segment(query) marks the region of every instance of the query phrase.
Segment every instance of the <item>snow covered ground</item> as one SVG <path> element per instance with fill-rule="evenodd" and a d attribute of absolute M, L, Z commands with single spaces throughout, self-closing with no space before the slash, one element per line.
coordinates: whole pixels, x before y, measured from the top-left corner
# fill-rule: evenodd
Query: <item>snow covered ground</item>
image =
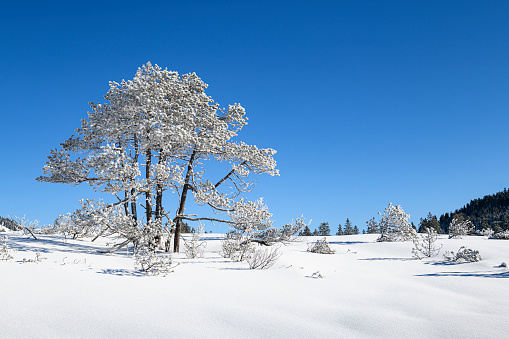
<path fill-rule="evenodd" d="M 14 232 L 3 232 L 8 236 L 7 245 L 16 250 L 13 261 L 0 261 L 0 338 L 287 338 L 506 338 L 509 309 L 509 269 L 498 266 L 504 261 L 509 263 L 509 241 L 472 237 L 451 240 L 442 235 L 437 242 L 444 245 L 439 257 L 428 260 L 412 260 L 412 242 L 394 243 L 376 243 L 376 235 L 337 236 L 327 237 L 336 254 L 325 255 L 306 252 L 308 241 L 318 240 L 312 237 L 282 248 L 283 255 L 273 267 L 267 270 L 250 270 L 246 263 L 234 262 L 219 255 L 221 234 L 206 234 L 207 246 L 204 259 L 186 259 L 184 254 L 175 255 L 174 260 L 180 264 L 168 276 L 144 276 L 134 269 L 134 260 L 125 250 L 109 255 L 99 254 L 96 250 L 105 248 L 107 240 L 102 238 L 93 243 L 88 239 L 66 241 L 60 236 L 41 236 L 38 241 Z M 483 260 L 476 263 L 448 264 L 442 261 L 442 253 L 447 250 L 456 252 L 463 245 L 480 251 Z M 36 251 L 46 258 L 37 263 L 22 261 L 36 258 Z M 324 278 L 314 278 L 312 274 L 318 271 Z"/>

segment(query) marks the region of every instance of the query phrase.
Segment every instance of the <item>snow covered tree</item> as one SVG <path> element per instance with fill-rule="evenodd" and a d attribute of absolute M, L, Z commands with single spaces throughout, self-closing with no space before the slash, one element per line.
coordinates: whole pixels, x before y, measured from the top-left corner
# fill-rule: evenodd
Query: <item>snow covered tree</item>
<path fill-rule="evenodd" d="M 471 221 L 467 219 L 466 220 L 461 218 L 453 218 L 449 226 L 449 239 L 453 238 L 460 239 L 462 235 L 467 235 L 473 232 L 475 228 Z"/>
<path fill-rule="evenodd" d="M 344 234 L 341 223 L 338 225 L 338 228 L 336 234 L 336 235 L 340 236 L 338 235 L 342 235 Z"/>
<path fill-rule="evenodd" d="M 416 236 L 416 232 L 409 222 L 410 215 L 405 214 L 400 205 L 393 205 L 390 202 L 383 214 L 379 212 L 381 218 L 376 227 L 380 231 L 380 236 L 377 241 L 405 241 L 413 238 Z"/>
<path fill-rule="evenodd" d="M 425 219 L 420 218 L 418 233 L 425 233 L 427 232 L 426 228 L 433 228 L 437 233 L 441 233 L 441 229 L 440 224 L 436 216 L 432 215 L 430 211 Z"/>
<path fill-rule="evenodd" d="M 359 230 L 357 226 L 355 225 L 353 229 L 353 234 L 359 234 Z"/>
<path fill-rule="evenodd" d="M 433 228 L 427 228 L 425 233 L 421 235 L 420 241 L 416 238 L 413 239 L 414 245 L 412 252 L 415 258 L 421 259 L 425 257 L 432 257 L 438 255 L 439 252 L 442 246 L 441 245 L 438 249 L 435 244 L 437 237 L 437 231 Z"/>
<path fill-rule="evenodd" d="M 252 190 L 254 183 L 247 180 L 251 173 L 275 176 L 279 175 L 273 156 L 277 151 L 268 148 L 264 149 L 233 140 L 247 123 L 244 109 L 239 103 L 222 108 L 204 92 L 208 86 L 194 73 L 180 75 L 176 73 L 149 63 L 138 69 L 133 80 L 110 83 L 110 88 L 105 97 L 106 103 L 90 103 L 91 111 L 73 136 L 61 144 L 61 148 L 52 150 L 43 169 L 44 175 L 36 179 L 42 182 L 74 184 L 87 183 L 97 191 L 113 194 L 118 200 L 107 208 L 119 206 L 129 221 L 134 235 L 139 236 L 140 232 L 161 239 L 163 224 L 174 228 L 174 251 L 178 253 L 183 221 L 207 220 L 225 223 L 243 234 L 248 234 L 269 229 L 272 225 L 271 215 L 261 200 L 253 202 L 244 199 L 241 193 Z M 212 211 L 229 217 L 195 216 L 187 215 L 185 211 L 187 199 L 191 194 L 198 205 L 211 207 Z M 206 170 L 214 161 L 230 165 L 223 176 L 213 181 L 206 177 Z M 171 209 L 163 205 L 163 195 L 167 190 L 178 194 L 178 203 Z M 142 219 L 138 210 L 140 200 L 144 201 Z"/>
<path fill-rule="evenodd" d="M 319 225 L 317 235 L 320 236 L 330 236 L 330 229 L 329 224 L 328 222 L 324 222 Z"/>
<path fill-rule="evenodd" d="M 312 232 L 310 230 L 308 225 L 307 225 L 300 231 L 299 236 L 312 236 Z"/>
<path fill-rule="evenodd" d="M 349 219 L 347 218 L 345 223 L 344 230 L 344 235 L 350 235 L 354 234 L 354 229 L 353 231 L 352 225 Z"/>
<path fill-rule="evenodd" d="M 369 234 L 377 233 L 379 232 L 378 227 L 378 226 L 377 222 L 376 222 L 374 217 L 367 221 L 366 222 L 367 228 L 366 232 Z"/>

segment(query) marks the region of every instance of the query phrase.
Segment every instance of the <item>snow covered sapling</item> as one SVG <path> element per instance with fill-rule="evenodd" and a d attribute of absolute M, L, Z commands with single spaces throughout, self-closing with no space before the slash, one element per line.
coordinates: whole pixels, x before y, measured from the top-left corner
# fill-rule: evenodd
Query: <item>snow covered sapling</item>
<path fill-rule="evenodd" d="M 393 205 L 390 202 L 388 206 L 385 210 L 383 214 L 379 212 L 381 218 L 377 225 L 375 226 L 368 222 L 368 226 L 374 228 L 380 232 L 380 237 L 376 240 L 380 242 L 387 241 L 405 241 L 416 237 L 417 233 L 408 221 L 411 216 L 405 213 L 400 205 Z"/>
<path fill-rule="evenodd" d="M 8 237 L 6 236 L 0 235 L 0 260 L 9 260 L 13 259 L 13 256 L 11 254 L 14 250 L 10 248 L 7 244 L 7 241 Z"/>
<path fill-rule="evenodd" d="M 334 254 L 336 250 L 332 250 L 329 245 L 329 244 L 324 236 L 323 238 L 318 240 L 315 242 L 311 243 L 308 247 L 307 251 L 312 253 L 327 254 Z"/>
<path fill-rule="evenodd" d="M 453 238 L 456 239 L 461 239 L 461 236 L 470 234 L 470 233 L 474 232 L 474 226 L 470 220 L 462 220 L 457 218 L 453 218 L 449 226 L 449 239 Z"/>
<path fill-rule="evenodd" d="M 199 258 L 203 257 L 204 250 L 207 245 L 206 241 L 201 241 L 200 239 L 203 235 L 203 226 L 199 226 L 197 232 L 193 233 L 192 234 L 191 240 L 187 240 L 183 237 L 184 243 L 186 256 L 188 259 Z"/>
<path fill-rule="evenodd" d="M 446 251 L 443 256 L 446 261 L 455 262 L 476 262 L 482 260 L 482 258 L 479 252 L 480 251 L 470 249 L 463 246 L 458 250 L 456 254 L 453 252 Z"/>
<path fill-rule="evenodd" d="M 414 245 L 412 252 L 414 256 L 418 259 L 422 259 L 426 257 L 432 257 L 437 256 L 441 249 L 443 245 L 441 245 L 438 249 L 435 244 L 437 237 L 437 232 L 432 228 L 426 228 L 426 232 L 423 234 L 421 234 L 420 242 L 417 237 L 413 239 Z"/>
<path fill-rule="evenodd" d="M 16 221 L 19 227 L 23 232 L 24 235 L 30 234 L 36 241 L 38 239 L 37 238 L 34 234 L 35 230 L 37 227 L 39 222 L 38 220 L 30 221 L 24 216 L 21 218 L 17 216 L 15 216 Z"/>

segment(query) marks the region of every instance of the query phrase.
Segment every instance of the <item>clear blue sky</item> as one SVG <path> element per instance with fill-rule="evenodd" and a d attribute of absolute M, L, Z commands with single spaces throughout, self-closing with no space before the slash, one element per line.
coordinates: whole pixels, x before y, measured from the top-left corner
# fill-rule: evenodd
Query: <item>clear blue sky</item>
<path fill-rule="evenodd" d="M 472 199 L 502 190 L 508 186 L 509 32 L 509 1 L 157 1 L 145 2 L 123 1 L 42 1 L 2 2 L 0 6 L 0 87 L 1 111 L 0 216 L 26 215 L 47 225 L 59 215 L 77 209 L 79 198 L 96 197 L 89 189 L 35 182 L 50 150 L 70 136 L 88 111 L 88 101 L 101 102 L 111 80 L 132 79 L 137 68 L 148 61 L 181 73 L 195 72 L 210 85 L 207 93 L 223 106 L 237 102 L 246 107 L 249 123 L 240 136 L 245 142 L 275 149 L 281 177 L 260 177 L 255 193 L 265 198 L 279 226 L 302 214 L 313 221 L 311 228 L 326 220 L 334 229 L 347 218 L 360 227 L 390 203 L 400 204 L 416 223 L 429 212 L 439 215 L 460 207 Z"/>

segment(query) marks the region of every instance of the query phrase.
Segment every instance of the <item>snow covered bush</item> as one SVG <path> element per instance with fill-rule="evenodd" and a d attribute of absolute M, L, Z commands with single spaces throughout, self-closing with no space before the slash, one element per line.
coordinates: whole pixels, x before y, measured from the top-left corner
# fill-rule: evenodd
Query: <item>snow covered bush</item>
<path fill-rule="evenodd" d="M 336 250 L 332 250 L 329 245 L 329 244 L 324 236 L 323 238 L 318 240 L 314 242 L 309 245 L 307 251 L 312 253 L 327 254 L 334 254 Z"/>
<path fill-rule="evenodd" d="M 376 230 L 380 232 L 380 236 L 377 240 L 378 242 L 391 241 L 405 241 L 416 237 L 417 233 L 408 221 L 411 215 L 406 214 L 400 205 L 393 205 L 390 202 L 388 206 L 385 210 L 383 214 L 379 212 L 381 219 L 376 225 Z"/>
<path fill-rule="evenodd" d="M 9 260 L 13 259 L 13 258 L 10 252 L 15 251 L 8 247 L 7 242 L 8 237 L 6 236 L 0 235 L 0 260 Z"/>
<path fill-rule="evenodd" d="M 463 246 L 458 250 L 459 251 L 455 254 L 454 252 L 448 252 L 450 251 L 445 252 L 443 256 L 446 261 L 455 262 L 476 262 L 482 260 L 482 258 L 479 252 L 480 251 L 470 249 Z"/>
<path fill-rule="evenodd" d="M 221 240 L 221 246 L 220 255 L 224 257 L 225 258 L 231 258 L 234 253 L 238 250 L 238 242 L 236 239 L 236 233 L 234 232 L 228 232 L 223 240 Z"/>
<path fill-rule="evenodd" d="M 165 276 L 169 273 L 173 272 L 173 269 L 178 265 L 173 265 L 173 262 L 171 256 L 165 254 L 159 255 L 154 251 L 150 249 L 146 246 L 141 246 L 143 247 L 138 248 L 135 254 L 136 268 L 141 270 L 147 275 L 151 275 L 153 276 L 161 274 Z"/>
<path fill-rule="evenodd" d="M 200 241 L 200 239 L 203 235 L 203 227 L 199 227 L 197 232 L 192 234 L 191 240 L 184 240 L 185 252 L 186 256 L 188 259 L 199 258 L 203 257 L 205 247 L 207 245 L 205 241 Z"/>
<path fill-rule="evenodd" d="M 239 233 L 234 231 L 230 231 L 232 232 L 227 233 L 225 237 L 221 242 L 221 250 L 220 254 L 225 258 L 229 258 L 235 261 L 243 261 L 250 257 L 255 251 L 255 244 L 246 237 Z"/>
<path fill-rule="evenodd" d="M 492 228 L 488 228 L 478 231 L 477 232 L 478 235 L 481 236 L 487 236 L 485 237 L 491 238 L 494 234 L 495 233 Z"/>
<path fill-rule="evenodd" d="M 426 233 L 420 235 L 420 242 L 417 237 L 413 239 L 414 247 L 412 251 L 414 257 L 418 259 L 422 259 L 425 257 L 433 257 L 438 255 L 442 247 L 441 245 L 438 249 L 435 244 L 437 237 L 437 232 L 432 228 L 426 228 Z"/>
<path fill-rule="evenodd" d="M 246 258 L 247 263 L 248 262 L 250 269 L 267 269 L 273 266 L 282 254 L 279 251 L 279 245 L 277 246 L 260 249 L 255 250 L 251 255 Z"/>
<path fill-rule="evenodd" d="M 475 230 L 474 226 L 470 220 L 461 220 L 457 218 L 453 218 L 449 226 L 449 239 L 461 239 L 461 236 L 470 234 Z"/>
<path fill-rule="evenodd" d="M 505 231 L 494 234 L 489 238 L 491 239 L 496 239 L 509 240 L 509 231 L 507 230 Z"/>

